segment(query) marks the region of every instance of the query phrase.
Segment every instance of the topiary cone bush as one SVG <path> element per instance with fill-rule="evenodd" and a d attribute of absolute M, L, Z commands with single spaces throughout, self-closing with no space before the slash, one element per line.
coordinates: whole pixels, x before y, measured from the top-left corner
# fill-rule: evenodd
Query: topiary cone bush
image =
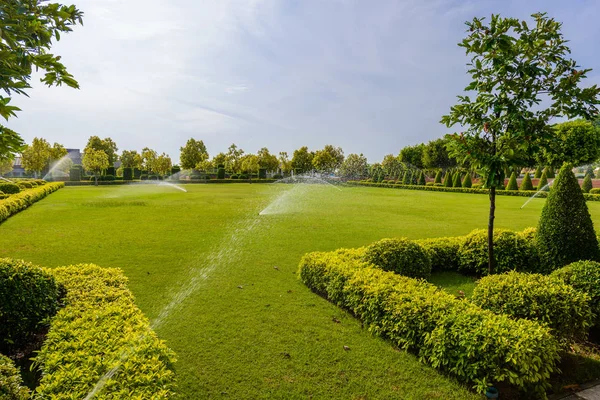
<path fill-rule="evenodd" d="M 511 175 L 507 186 L 506 189 L 507 190 L 517 191 L 518 189 L 517 180 L 515 172 L 514 171 Z"/>
<path fill-rule="evenodd" d="M 453 184 L 452 178 L 452 174 L 449 170 L 444 177 L 443 186 L 446 187 L 452 187 L 452 182 Z"/>
<path fill-rule="evenodd" d="M 547 175 L 545 169 L 540 180 L 538 184 L 537 189 L 539 191 L 543 189 L 545 191 L 549 191 L 549 187 L 545 187 L 548 185 Z"/>
<path fill-rule="evenodd" d="M 437 172 L 435 176 L 434 184 L 441 184 L 442 182 L 442 174 L 441 170 Z"/>
<path fill-rule="evenodd" d="M 472 186 L 472 181 L 470 173 L 467 173 L 464 178 L 462 182 L 462 187 L 465 188 L 471 188 Z"/>
<path fill-rule="evenodd" d="M 454 175 L 453 180 L 453 187 L 458 188 L 462 187 L 461 181 L 461 177 L 459 172 L 458 172 Z"/>
<path fill-rule="evenodd" d="M 520 190 L 523 191 L 532 191 L 534 190 L 529 172 L 526 172 L 523 180 L 521 184 Z"/>
<path fill-rule="evenodd" d="M 426 180 L 425 175 L 423 171 L 421 171 L 419 176 L 418 185 L 425 186 L 426 184 Z"/>
<path fill-rule="evenodd" d="M 554 169 L 551 167 L 547 167 L 547 178 L 549 178 L 551 179 L 556 177 Z"/>
<path fill-rule="evenodd" d="M 409 169 L 408 171 L 407 169 L 404 173 L 402 181 L 402 184 L 406 185 L 410 184 L 410 180 L 411 178 Z"/>
<path fill-rule="evenodd" d="M 416 278 L 428 278 L 431 273 L 431 259 L 427 250 L 417 243 L 405 238 L 394 238 L 390 239 L 383 239 L 373 243 L 367 247 L 363 257 L 363 260 L 387 271 L 391 271 L 407 277 Z"/>
<path fill-rule="evenodd" d="M 600 250 L 598 246 L 598 242 L 590 215 L 582 192 L 569 164 L 564 164 L 553 184 L 553 189 L 549 194 L 541 214 L 538 225 L 536 240 L 541 263 L 546 270 L 550 271 L 576 261 L 583 260 L 591 260 L 596 261 L 600 260 Z"/>
<path fill-rule="evenodd" d="M 589 193 L 593 186 L 592 182 L 591 177 L 590 175 L 586 175 L 583 181 L 581 188 L 584 193 Z"/>
<path fill-rule="evenodd" d="M 540 166 L 538 166 L 535 171 L 534 176 L 535 177 L 533 178 L 540 179 L 542 175 L 542 170 Z"/>

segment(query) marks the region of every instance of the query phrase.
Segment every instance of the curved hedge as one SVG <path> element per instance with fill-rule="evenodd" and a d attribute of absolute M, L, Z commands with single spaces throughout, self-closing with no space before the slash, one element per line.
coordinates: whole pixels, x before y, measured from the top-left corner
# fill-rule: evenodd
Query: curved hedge
<path fill-rule="evenodd" d="M 0 182 L 0 191 L 6 194 L 15 194 L 20 193 L 21 189 L 18 184 L 14 183 L 4 182 Z"/>
<path fill-rule="evenodd" d="M 30 392 L 28 388 L 23 385 L 23 382 L 18 370 L 11 359 L 0 354 L 0 399 L 7 400 L 26 400 L 30 399 Z"/>
<path fill-rule="evenodd" d="M 26 208 L 45 197 L 49 194 L 63 187 L 64 187 L 64 182 L 58 182 L 54 183 L 50 183 L 12 195 L 7 198 L 0 201 L 0 223 L 11 216 Z"/>
<path fill-rule="evenodd" d="M 517 318 L 522 318 L 541 322 L 551 327 L 557 337 L 568 340 L 579 339 L 585 339 L 589 328 L 592 324 L 593 315 L 590 306 L 588 295 L 577 291 L 575 288 L 554 277 L 537 274 L 529 274 L 512 271 L 505 274 L 488 276 L 481 279 L 475 287 L 471 300 L 474 304 L 498 314 L 505 314 Z"/>
<path fill-rule="evenodd" d="M 435 238 L 414 240 L 428 251 L 431 259 L 432 271 L 447 270 L 458 270 L 459 263 L 458 252 L 461 244 L 464 240 L 464 237 L 446 237 L 442 238 Z"/>
<path fill-rule="evenodd" d="M 52 275 L 38 267 L 24 261 L 0 258 L 0 349 L 7 350 L 14 345 L 18 346 L 26 342 L 31 334 L 36 332 L 39 327 L 49 322 L 49 318 L 56 314 L 59 307 L 59 301 L 62 296 L 62 289 L 55 281 Z"/>
<path fill-rule="evenodd" d="M 509 382 L 524 390 L 533 389 L 542 390 L 549 387 L 548 381 L 552 373 L 557 371 L 560 347 L 548 328 L 529 320 L 515 320 L 505 315 L 497 315 L 488 310 L 484 310 L 465 300 L 459 300 L 429 283 L 387 272 L 340 252 L 330 253 L 311 253 L 304 256 L 299 264 L 299 276 L 307 286 L 336 304 L 349 310 L 367 325 L 370 331 L 388 338 L 399 347 L 415 351 L 423 362 L 456 376 L 461 380 L 474 383 L 479 391 L 483 392 L 491 384 Z"/>
<path fill-rule="evenodd" d="M 431 259 L 427 251 L 420 245 L 406 238 L 395 238 L 391 239 L 383 239 L 373 243 L 366 248 L 363 260 L 387 271 L 391 271 L 404 276 L 416 278 L 428 278 L 432 272 Z"/>
<path fill-rule="evenodd" d="M 595 324 L 596 327 L 600 326 L 600 263 L 593 261 L 578 261 L 554 271 L 551 276 L 562 280 L 579 291 L 587 294 L 590 298 L 590 305 L 592 310 L 596 313 Z"/>
<path fill-rule="evenodd" d="M 115 374 L 107 380 L 105 385 L 95 398 L 115 398 L 164 399 L 174 395 L 175 377 L 173 366 L 175 359 L 174 353 L 156 335 L 151 329 L 148 321 L 139 308 L 135 305 L 133 296 L 126 286 L 127 279 L 120 269 L 106 269 L 90 264 L 82 264 L 48 270 L 66 290 L 66 306 L 59 311 L 53 319 L 46 340 L 34 361 L 42 373 L 40 384 L 36 389 L 35 398 L 69 399 L 84 398 L 104 375 L 113 368 L 118 367 Z"/>

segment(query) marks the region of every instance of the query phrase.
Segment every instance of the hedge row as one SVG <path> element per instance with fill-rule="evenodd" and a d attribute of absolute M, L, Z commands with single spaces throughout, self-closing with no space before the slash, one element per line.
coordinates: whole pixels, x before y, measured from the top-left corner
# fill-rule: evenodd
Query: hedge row
<path fill-rule="evenodd" d="M 23 382 L 18 370 L 11 359 L 0 354 L 0 399 L 13 400 L 26 400 L 30 399 L 30 392 L 28 388 L 23 385 Z"/>
<path fill-rule="evenodd" d="M 28 189 L 16 194 L 12 195 L 0 201 L 0 223 L 11 216 L 26 208 L 45 197 L 49 194 L 65 186 L 61 181 L 56 183 L 49 183 L 33 189 Z"/>
<path fill-rule="evenodd" d="M 307 286 L 339 306 L 348 309 L 367 325 L 370 331 L 388 338 L 401 348 L 416 352 L 422 362 L 456 376 L 463 381 L 474 383 L 478 391 L 484 392 L 489 385 L 507 381 L 525 391 L 535 390 L 541 393 L 549 386 L 548 381 L 552 373 L 557 371 L 560 346 L 547 327 L 526 319 L 516 320 L 506 315 L 497 315 L 464 300 L 460 300 L 424 281 L 402 276 L 376 268 L 371 264 L 362 261 L 355 255 L 339 251 L 330 253 L 311 253 L 304 256 L 299 265 L 299 276 Z"/>
<path fill-rule="evenodd" d="M 120 269 L 106 269 L 90 264 L 82 264 L 48 270 L 66 290 L 66 306 L 59 311 L 53 319 L 46 340 L 34 361 L 41 371 L 42 377 L 35 394 L 36 398 L 67 399 L 80 399 L 85 397 L 102 377 L 113 368 L 118 368 L 94 398 L 99 399 L 119 398 L 154 399 L 168 398 L 174 395 L 175 377 L 173 366 L 175 359 L 174 353 L 152 331 L 146 318 L 134 302 L 134 297 L 126 286 L 127 280 Z"/>
<path fill-rule="evenodd" d="M 489 189 L 469 188 L 448 187 L 440 186 L 430 186 L 410 185 L 368 182 L 358 181 L 348 181 L 347 184 L 357 186 L 365 186 L 391 188 L 399 189 L 418 190 L 444 192 L 470 193 L 475 194 L 489 194 Z M 548 196 L 548 192 L 544 191 L 523 191 L 501 190 L 496 190 L 497 195 L 515 196 L 522 197 L 531 197 L 537 193 L 536 197 L 545 198 Z M 589 201 L 600 201 L 600 194 L 583 193 L 585 199 Z"/>

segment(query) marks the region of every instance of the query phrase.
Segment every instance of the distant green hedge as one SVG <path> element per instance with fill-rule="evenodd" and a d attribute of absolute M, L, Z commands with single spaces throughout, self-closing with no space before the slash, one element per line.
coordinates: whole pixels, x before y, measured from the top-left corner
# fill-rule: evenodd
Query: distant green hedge
<path fill-rule="evenodd" d="M 552 336 L 550 329 L 536 322 L 523 319 L 517 320 L 482 309 L 467 301 L 458 299 L 427 282 L 384 271 L 358 259 L 352 252 L 337 251 L 329 253 L 311 253 L 304 256 L 299 265 L 299 278 L 310 288 L 339 306 L 349 310 L 375 333 L 388 338 L 400 348 L 415 351 L 423 362 L 457 377 L 462 381 L 474 383 L 478 391 L 484 392 L 489 384 L 509 382 L 523 390 L 542 391 L 549 387 L 549 376 L 556 371 L 560 348 L 558 341 Z"/>
<path fill-rule="evenodd" d="M 0 200 L 0 223 L 11 216 L 26 208 L 45 197 L 49 194 L 65 186 L 63 182 L 57 182 L 55 183 L 48 183 L 42 186 L 36 188 L 30 189 L 11 195 L 7 198 Z"/>
<path fill-rule="evenodd" d="M 11 359 L 0 354 L 0 399 L 7 400 L 26 400 L 30 399 L 30 392 L 28 388 L 24 386 L 21 376 L 18 370 Z"/>
<path fill-rule="evenodd" d="M 82 264 L 48 270 L 66 290 L 66 306 L 58 312 L 52 321 L 46 340 L 34 361 L 41 371 L 42 377 L 34 398 L 63 399 L 82 399 L 91 391 L 99 380 L 111 369 L 117 367 L 115 374 L 109 378 L 102 390 L 96 395 L 95 399 L 168 399 L 175 394 L 174 354 L 152 330 L 147 319 L 135 304 L 133 295 L 126 286 L 127 279 L 120 269 L 106 269 L 90 264 Z"/>

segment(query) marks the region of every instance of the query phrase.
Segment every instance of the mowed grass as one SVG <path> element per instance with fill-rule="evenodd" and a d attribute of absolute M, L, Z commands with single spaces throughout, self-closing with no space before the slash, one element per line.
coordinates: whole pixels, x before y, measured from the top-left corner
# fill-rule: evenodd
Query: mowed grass
<path fill-rule="evenodd" d="M 308 290 L 295 275 L 300 258 L 307 252 L 365 245 L 384 237 L 420 238 L 462 235 L 487 225 L 487 197 L 479 195 L 345 187 L 340 191 L 328 186 L 293 187 L 286 185 L 230 184 L 226 185 L 186 185 L 187 193 L 160 186 L 94 187 L 64 188 L 0 225 L 0 257 L 22 258 L 48 267 L 87 262 L 124 269 L 139 305 L 153 323 L 158 333 L 178 355 L 177 371 L 182 399 L 224 398 L 241 399 L 281 398 L 348 399 L 480 399 L 457 381 L 419 363 L 415 356 L 396 349 L 387 341 L 373 336 L 353 317 Z M 533 200 L 525 209 L 520 209 L 526 198 L 497 197 L 497 226 L 514 230 L 536 225 L 544 200 Z M 600 222 L 600 204 L 588 203 L 596 225 Z M 258 213 L 280 195 L 280 199 L 265 216 Z"/>

